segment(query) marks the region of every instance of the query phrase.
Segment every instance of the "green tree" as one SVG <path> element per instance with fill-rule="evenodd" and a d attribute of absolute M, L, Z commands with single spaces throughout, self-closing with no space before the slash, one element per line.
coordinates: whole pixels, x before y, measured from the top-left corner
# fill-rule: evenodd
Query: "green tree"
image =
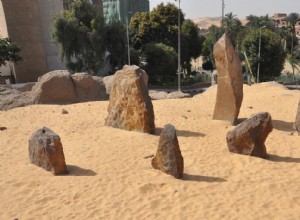
<path fill-rule="evenodd" d="M 11 41 L 9 38 L 0 38 L 0 66 L 5 64 L 7 61 L 16 62 L 22 60 L 22 59 L 18 54 L 21 50 L 21 49 L 16 43 L 12 42 Z"/>
<path fill-rule="evenodd" d="M 295 69 L 298 69 L 298 65 L 300 65 L 300 46 L 298 46 L 300 45 L 296 46 L 292 52 L 293 53 L 288 54 L 287 56 L 287 60 L 290 64 L 292 67 L 293 82 L 295 82 Z"/>
<path fill-rule="evenodd" d="M 145 53 L 146 63 L 145 69 L 149 75 L 149 82 L 152 83 L 161 83 L 170 81 L 174 81 L 174 80 L 176 76 L 175 74 L 177 69 L 177 55 L 175 50 L 171 47 L 161 43 L 150 43 L 145 46 L 144 55 Z"/>
<path fill-rule="evenodd" d="M 238 35 L 242 30 L 243 27 L 241 21 L 231 12 L 227 14 L 226 14 L 223 20 L 222 21 L 222 26 L 228 34 L 229 37 L 231 41 L 234 46 L 234 48 L 237 44 Z"/>
<path fill-rule="evenodd" d="M 297 13 L 291 13 L 287 16 L 286 21 L 288 22 L 290 29 L 292 43 L 291 44 L 291 50 L 293 54 L 294 43 L 295 35 L 296 34 L 295 32 L 295 28 L 296 24 L 300 19 L 300 15 Z"/>
<path fill-rule="evenodd" d="M 279 76 L 284 66 L 285 56 L 281 42 L 280 36 L 276 33 L 270 30 L 266 29 L 262 30 L 261 41 L 261 50 L 260 59 L 258 58 L 259 44 L 259 29 L 250 31 L 245 39 L 244 38 L 243 44 L 244 50 L 248 57 L 251 67 L 253 73 L 256 77 L 258 62 L 260 62 L 260 81 L 266 81 L 272 79 L 277 76 Z"/>
<path fill-rule="evenodd" d="M 54 27 L 53 38 L 56 43 L 60 45 L 61 57 L 66 63 L 68 69 L 72 72 L 78 72 L 85 71 L 93 75 L 98 72 L 103 62 L 104 53 L 106 49 L 104 43 L 105 36 L 104 27 L 104 23 L 100 13 L 88 0 L 81 0 L 72 3 L 72 8 L 70 11 L 66 11 L 61 15 L 57 17 L 54 23 Z"/>

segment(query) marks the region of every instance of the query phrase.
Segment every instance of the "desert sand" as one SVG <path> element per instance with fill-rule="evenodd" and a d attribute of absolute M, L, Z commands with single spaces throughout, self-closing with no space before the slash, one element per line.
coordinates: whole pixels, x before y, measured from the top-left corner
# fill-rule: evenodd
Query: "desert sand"
<path fill-rule="evenodd" d="M 268 111 L 272 116 L 274 129 L 266 140 L 267 150 L 270 156 L 269 160 L 229 153 L 225 139 L 227 131 L 233 128 L 229 123 L 221 121 L 213 121 L 212 117 L 216 95 L 216 87 L 212 87 L 204 93 L 191 98 L 153 101 L 155 115 L 156 131 L 155 135 L 127 131 L 103 126 L 107 112 L 108 101 L 91 102 L 68 105 L 35 105 L 0 112 L 0 126 L 4 126 L 8 129 L 0 132 L 0 219 L 90 219 L 242 219 L 300 219 L 300 136 L 293 132 L 293 124 L 300 95 L 300 91 L 286 89 L 282 86 L 275 83 L 262 83 L 254 86 L 244 86 L 244 98 L 239 116 L 240 121 L 257 112 Z M 28 150 L 28 140 L 32 133 L 43 126 L 48 127 L 60 135 L 69 172 L 69 175 L 57 176 L 29 163 Z M 180 180 L 152 168 L 150 159 L 142 158 L 145 153 L 156 153 L 160 131 L 168 122 L 176 126 L 179 143 L 185 163 L 184 178 Z M 70 114 L 62 114 L 62 109 L 66 109 Z"/>

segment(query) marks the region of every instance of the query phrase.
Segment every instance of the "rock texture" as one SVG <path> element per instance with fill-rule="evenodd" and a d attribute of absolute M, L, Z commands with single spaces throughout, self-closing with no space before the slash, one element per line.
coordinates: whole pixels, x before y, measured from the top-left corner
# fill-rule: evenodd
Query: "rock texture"
<path fill-rule="evenodd" d="M 161 133 L 158 148 L 155 156 L 152 160 L 152 167 L 175 177 L 176 178 L 181 178 L 183 175 L 184 165 L 184 161 L 180 150 L 178 141 L 175 128 L 173 125 L 167 124 L 164 128 Z"/>
<path fill-rule="evenodd" d="M 39 78 L 37 83 L 33 86 L 32 91 L 33 102 L 36 104 L 62 104 L 73 103 L 77 101 L 77 97 L 71 75 L 68 71 L 59 70 L 57 71 L 53 71 L 45 74 Z"/>
<path fill-rule="evenodd" d="M 224 34 L 214 46 L 214 56 L 216 63 L 218 77 L 217 75 L 217 79 L 218 85 L 216 102 L 213 117 L 213 119 L 218 120 L 230 121 L 233 125 L 237 119 L 242 102 L 243 96 L 243 85 L 241 68 L 241 64 L 239 58 L 234 49 L 227 34 Z"/>
<path fill-rule="evenodd" d="M 127 130 L 131 130 L 143 132 L 148 133 L 154 133 L 155 129 L 154 118 L 153 106 L 151 100 L 149 96 L 148 91 L 142 77 L 146 73 L 141 69 L 137 67 L 130 67 L 126 66 L 115 74 L 115 78 L 110 94 L 108 110 L 108 115 L 106 119 L 105 125 Z"/>
<path fill-rule="evenodd" d="M 48 171 L 51 171 L 55 175 L 63 174 L 67 173 L 67 169 L 62 145 L 60 138 L 58 135 L 48 128 L 44 127 L 44 128 L 40 129 L 33 133 L 29 141 L 29 157 L 31 163 L 43 168 Z"/>
<path fill-rule="evenodd" d="M 102 79 L 103 78 L 92 76 L 86 73 L 76 73 L 71 76 L 73 80 L 77 97 L 77 102 L 96 101 L 102 100 L 106 100 L 108 99 L 108 95 L 106 94 L 106 90 L 105 85 Z"/>
<path fill-rule="evenodd" d="M 227 137 L 226 138 L 228 147 L 230 152 L 235 153 L 253 156 L 264 158 L 267 158 L 267 154 L 266 147 L 264 143 L 268 135 L 273 129 L 271 115 L 267 112 L 262 112 L 253 115 L 248 119 L 240 124 L 235 128 L 227 133 Z"/>
<path fill-rule="evenodd" d="M 300 100 L 299 98 L 297 113 L 296 114 L 296 118 L 294 126 L 295 130 L 299 133 L 297 134 L 300 135 Z"/>

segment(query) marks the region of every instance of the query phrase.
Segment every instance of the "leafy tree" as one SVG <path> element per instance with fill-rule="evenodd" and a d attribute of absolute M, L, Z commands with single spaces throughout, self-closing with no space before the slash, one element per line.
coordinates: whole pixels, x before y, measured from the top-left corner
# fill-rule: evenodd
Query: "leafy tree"
<path fill-rule="evenodd" d="M 93 75 L 98 72 L 103 62 L 103 58 L 105 50 L 104 41 L 105 38 L 104 33 L 104 23 L 98 10 L 87 0 L 80 0 L 72 3 L 72 8 L 70 11 L 66 11 L 61 15 L 56 18 L 54 25 L 53 40 L 60 45 L 60 48 L 62 60 L 66 61 L 67 68 L 72 72 L 76 72 L 85 71 Z"/>
<path fill-rule="evenodd" d="M 175 72 L 176 74 L 177 66 L 177 55 L 175 50 L 171 47 L 161 43 L 153 44 L 155 43 L 150 43 L 145 46 L 144 54 L 145 52 L 146 64 L 145 69 L 149 75 L 149 81 L 153 83 L 161 83 L 165 81 L 170 81 L 171 79 L 176 77 Z"/>
<path fill-rule="evenodd" d="M 124 25 L 121 22 L 117 21 L 113 21 L 105 26 L 104 43 L 106 49 L 109 53 L 108 57 L 107 57 L 112 68 L 115 69 L 115 67 L 121 68 L 126 62 L 127 58 L 127 46 L 126 29 Z"/>
<path fill-rule="evenodd" d="M 5 64 L 7 60 L 8 61 L 15 62 L 22 60 L 22 59 L 18 54 L 21 50 L 21 49 L 16 43 L 12 42 L 11 41 L 9 38 L 0 38 L 0 66 Z"/>
<path fill-rule="evenodd" d="M 258 16 L 250 15 L 245 18 L 248 20 L 248 21 L 246 25 L 245 25 L 246 27 L 254 29 L 259 28 L 265 26 L 270 30 L 275 30 L 275 25 L 273 20 L 269 18 L 269 16 L 268 15 L 262 16 Z"/>
<path fill-rule="evenodd" d="M 277 76 L 279 76 L 283 68 L 285 59 L 285 54 L 282 47 L 281 43 L 280 36 L 274 32 L 270 30 L 266 29 L 262 31 L 261 40 L 261 52 L 260 59 L 258 58 L 259 42 L 259 30 L 256 29 L 249 33 L 243 42 L 243 46 L 245 51 L 247 55 L 253 72 L 256 78 L 258 62 L 260 62 L 260 81 L 266 81 L 272 79 Z"/>
<path fill-rule="evenodd" d="M 291 13 L 287 16 L 286 21 L 287 21 L 289 25 L 292 38 L 291 37 L 292 41 L 291 46 L 291 51 L 293 52 L 294 45 L 295 33 L 295 28 L 297 21 L 299 21 L 300 19 L 300 15 L 297 13 Z"/>

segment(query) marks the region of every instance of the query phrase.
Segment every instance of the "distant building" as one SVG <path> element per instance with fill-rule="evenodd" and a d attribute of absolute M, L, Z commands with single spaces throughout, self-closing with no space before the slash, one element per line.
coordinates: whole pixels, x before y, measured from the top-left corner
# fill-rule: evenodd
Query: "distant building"
<path fill-rule="evenodd" d="M 108 23 L 112 21 L 120 21 L 124 24 L 126 24 L 126 19 L 130 19 L 136 12 L 149 12 L 149 0 L 102 0 L 103 2 L 103 15 L 106 23 Z"/>
<path fill-rule="evenodd" d="M 287 27 L 289 25 L 288 22 L 287 20 L 286 22 L 287 14 L 283 13 L 276 13 L 270 18 L 275 22 L 275 26 L 280 27 Z M 296 36 L 300 39 L 300 19 L 296 24 L 295 28 L 295 32 Z"/>
<path fill-rule="evenodd" d="M 10 71 L 14 79 L 18 83 L 36 81 L 38 77 L 47 72 L 59 69 L 65 69 L 65 67 L 58 55 L 59 52 L 58 47 L 51 42 L 51 29 L 53 16 L 65 10 L 69 10 L 71 6 L 72 0 L 0 0 L 0 38 L 9 37 L 14 42 L 21 46 L 22 50 L 20 54 L 23 60 L 15 64 L 10 64 L 5 67 L 0 67 L 0 71 L 2 70 L 6 76 Z M 95 4 L 102 13 L 102 0 L 89 0 L 94 4 Z"/>

